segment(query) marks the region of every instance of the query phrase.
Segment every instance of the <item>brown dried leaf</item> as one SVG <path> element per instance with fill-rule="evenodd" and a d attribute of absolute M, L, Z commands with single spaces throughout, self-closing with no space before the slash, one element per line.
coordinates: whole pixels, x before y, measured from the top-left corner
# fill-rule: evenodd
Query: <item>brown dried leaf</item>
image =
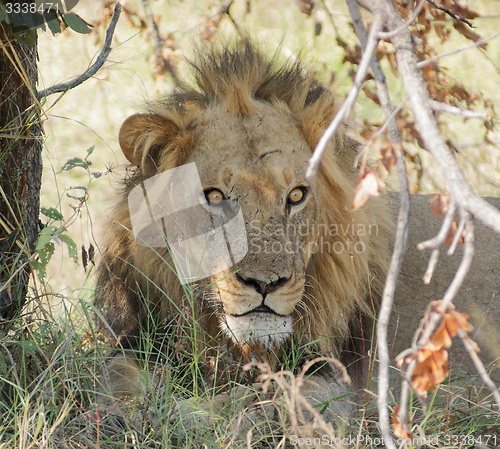
<path fill-rule="evenodd" d="M 315 30 L 314 34 L 315 36 L 319 36 L 321 34 L 322 28 L 322 23 L 318 21 L 316 21 L 315 26 Z"/>
<path fill-rule="evenodd" d="M 412 388 L 418 393 L 426 397 L 427 391 L 434 388 L 439 384 L 444 381 L 447 375 L 447 367 L 448 355 L 447 351 L 443 349 L 436 351 L 426 351 L 422 349 L 418 351 L 424 355 L 415 368 L 412 377 Z"/>
<path fill-rule="evenodd" d="M 450 334 L 446 326 L 446 321 L 447 320 L 443 319 L 438 329 L 434 333 L 426 347 L 433 348 L 432 350 L 439 350 L 443 348 L 450 348 L 452 343 L 451 338 L 455 335 L 450 335 Z"/>
<path fill-rule="evenodd" d="M 369 89 L 367 85 L 365 84 L 363 87 L 363 91 L 367 97 L 377 104 L 378 105 L 380 105 L 380 102 L 377 96 L 373 91 Z"/>
<path fill-rule="evenodd" d="M 450 224 L 450 229 L 447 236 L 445 240 L 446 245 L 451 245 L 457 231 L 458 225 L 456 221 L 452 221 L 451 226 Z M 466 233 L 464 229 L 458 241 L 459 244 L 463 244 Z"/>
<path fill-rule="evenodd" d="M 470 40 L 474 42 L 476 42 L 481 39 L 481 36 L 480 36 L 472 31 L 469 26 L 464 23 L 460 21 L 454 21 L 453 25 L 455 29 L 465 37 Z M 479 45 L 480 48 L 486 48 L 487 43 L 482 43 L 484 44 Z"/>
<path fill-rule="evenodd" d="M 81 253 L 82 263 L 85 273 L 88 263 L 88 257 L 87 252 L 84 245 L 82 245 L 81 248 Z"/>
<path fill-rule="evenodd" d="M 389 148 L 386 147 L 381 149 L 381 155 L 382 157 L 381 162 L 388 173 L 389 173 L 395 168 L 397 159 L 397 153 L 394 147 L 390 146 Z"/>
<path fill-rule="evenodd" d="M 449 207 L 450 196 L 443 194 L 433 194 L 430 199 L 430 203 L 431 209 L 434 215 L 441 219 L 444 218 L 444 215 L 447 211 Z"/>
<path fill-rule="evenodd" d="M 447 330 L 451 337 L 454 337 L 459 329 L 461 329 L 467 333 L 473 330 L 473 325 L 467 321 L 470 315 L 459 312 L 455 310 L 449 311 L 451 312 L 446 313 L 443 320 Z"/>
<path fill-rule="evenodd" d="M 297 0 L 297 3 L 299 7 L 300 11 L 308 16 L 310 16 L 315 5 L 313 0 Z"/>
<path fill-rule="evenodd" d="M 352 204 L 353 209 L 356 210 L 362 207 L 370 197 L 376 197 L 380 196 L 378 189 L 378 180 L 374 172 L 369 169 L 367 169 L 364 174 L 359 181 L 355 191 L 353 199 Z"/>
<path fill-rule="evenodd" d="M 91 244 L 89 246 L 88 254 L 90 262 L 95 266 L 95 251 L 94 247 L 91 242 Z"/>
<path fill-rule="evenodd" d="M 400 407 L 399 403 L 395 408 L 391 419 L 394 435 L 398 438 L 408 439 L 413 439 L 413 434 L 409 431 L 407 430 L 405 426 L 398 421 L 397 417 Z"/>

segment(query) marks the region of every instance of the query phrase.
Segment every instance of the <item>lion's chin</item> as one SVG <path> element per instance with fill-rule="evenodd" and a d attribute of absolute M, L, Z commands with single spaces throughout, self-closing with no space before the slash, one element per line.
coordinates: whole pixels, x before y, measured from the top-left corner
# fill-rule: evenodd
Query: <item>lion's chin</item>
<path fill-rule="evenodd" d="M 267 313 L 250 313 L 240 316 L 230 315 L 226 315 L 221 325 L 228 336 L 237 344 L 256 343 L 260 344 L 270 350 L 275 346 L 283 342 L 290 337 L 292 330 L 292 319 L 291 315 L 283 316 Z"/>

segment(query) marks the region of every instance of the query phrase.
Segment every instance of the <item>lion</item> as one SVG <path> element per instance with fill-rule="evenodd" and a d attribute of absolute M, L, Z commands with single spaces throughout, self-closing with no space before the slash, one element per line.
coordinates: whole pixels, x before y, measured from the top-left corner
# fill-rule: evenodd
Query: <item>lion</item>
<path fill-rule="evenodd" d="M 305 169 L 317 142 L 338 109 L 338 101 L 330 90 L 321 86 L 300 60 L 282 62 L 277 55 L 269 58 L 247 39 L 241 43 L 199 52 L 191 64 L 196 83 L 149 105 L 147 112 L 131 116 L 121 126 L 118 143 L 127 159 L 135 168 L 124 182 L 124 191 L 110 219 L 98 274 L 96 297 L 115 339 L 125 348 L 138 348 L 146 332 L 165 331 L 164 341 L 176 355 L 190 322 L 198 328 L 196 342 L 207 358 L 207 372 L 214 366 L 208 360 L 226 349 L 238 367 L 250 361 L 264 361 L 280 368 L 292 346 L 303 348 L 296 368 L 318 355 L 338 358 L 360 379 L 365 371 L 364 356 L 372 349 L 373 318 L 380 303 L 392 247 L 396 201 L 388 197 L 373 198 L 359 211 L 350 207 L 359 178 L 354 166 L 358 145 L 344 126 L 330 142 L 316 177 L 305 180 Z M 218 248 L 203 278 L 193 276 L 173 250 L 201 235 L 209 248 Z M 339 373 L 333 364 L 322 363 L 309 378 L 316 387 L 320 402 L 339 396 Z M 169 214 L 177 220 L 186 219 L 180 226 L 151 218 L 157 208 L 166 216 L 167 209 L 190 212 Z M 223 240 L 211 247 L 208 237 L 224 227 Z M 161 175 L 182 168 L 172 182 L 161 182 Z M 230 233 L 228 222 L 237 223 L 244 233 Z M 208 231 L 200 224 L 208 217 L 213 228 Z M 230 257 L 223 263 L 220 254 L 227 249 Z M 126 372 L 131 366 L 127 363 L 114 368 Z M 194 248 L 201 259 L 206 248 Z M 196 182 L 187 181 L 194 168 Z M 197 200 L 192 204 L 186 199 L 189 195 Z"/>

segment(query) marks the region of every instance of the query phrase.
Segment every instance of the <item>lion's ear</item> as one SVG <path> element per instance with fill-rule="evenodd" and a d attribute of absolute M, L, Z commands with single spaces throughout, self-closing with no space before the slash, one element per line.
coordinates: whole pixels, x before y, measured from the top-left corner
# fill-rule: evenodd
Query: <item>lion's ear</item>
<path fill-rule="evenodd" d="M 143 168 L 147 165 L 151 164 L 156 164 L 158 156 L 161 150 L 166 148 L 176 134 L 178 130 L 177 126 L 171 121 L 158 115 L 152 114 L 137 114 L 128 118 L 123 124 L 119 132 L 119 144 L 126 158 L 134 165 Z"/>

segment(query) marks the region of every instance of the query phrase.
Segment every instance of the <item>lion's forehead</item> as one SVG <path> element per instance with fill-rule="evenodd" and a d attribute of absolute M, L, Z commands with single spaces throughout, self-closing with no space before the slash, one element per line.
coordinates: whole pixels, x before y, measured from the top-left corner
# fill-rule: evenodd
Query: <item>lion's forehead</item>
<path fill-rule="evenodd" d="M 256 189 L 268 197 L 269 201 L 276 201 L 282 190 L 303 183 L 306 164 L 311 154 L 311 150 L 308 145 L 294 118 L 289 115 L 281 114 L 272 107 L 267 107 L 252 116 L 236 116 L 220 110 L 211 111 L 200 125 L 198 137 L 187 162 L 195 162 L 204 187 L 236 186 L 237 190 Z"/>

